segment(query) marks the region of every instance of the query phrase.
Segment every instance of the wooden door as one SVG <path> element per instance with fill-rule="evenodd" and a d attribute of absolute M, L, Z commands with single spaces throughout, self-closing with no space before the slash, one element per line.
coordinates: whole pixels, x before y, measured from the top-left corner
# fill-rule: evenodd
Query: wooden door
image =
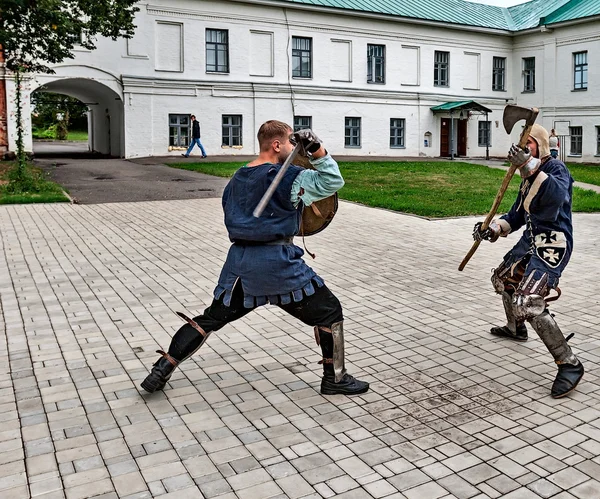
<path fill-rule="evenodd" d="M 441 124 L 440 147 L 440 157 L 450 157 L 450 118 L 441 118 Z"/>
<path fill-rule="evenodd" d="M 468 120 L 458 120 L 457 155 L 464 157 L 467 155 L 467 124 Z"/>

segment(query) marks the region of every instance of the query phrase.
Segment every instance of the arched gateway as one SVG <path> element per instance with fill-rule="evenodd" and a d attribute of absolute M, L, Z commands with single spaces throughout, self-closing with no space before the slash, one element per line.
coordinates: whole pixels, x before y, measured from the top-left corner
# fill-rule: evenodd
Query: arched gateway
<path fill-rule="evenodd" d="M 26 132 L 25 143 L 25 149 L 31 152 L 32 148 L 29 96 L 33 91 L 44 91 L 62 94 L 78 99 L 88 106 L 88 143 L 90 151 L 117 157 L 125 157 L 123 94 L 122 84 L 118 78 L 106 72 L 92 67 L 77 65 L 61 65 L 53 68 L 56 73 L 34 75 L 24 87 L 24 91 L 28 93 L 23 110 L 24 128 Z M 16 134 L 9 131 L 9 138 L 11 142 L 15 140 Z"/>

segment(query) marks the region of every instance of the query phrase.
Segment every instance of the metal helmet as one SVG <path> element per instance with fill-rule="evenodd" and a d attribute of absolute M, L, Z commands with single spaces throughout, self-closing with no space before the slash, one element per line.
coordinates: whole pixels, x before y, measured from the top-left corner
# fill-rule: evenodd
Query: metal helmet
<path fill-rule="evenodd" d="M 538 156 L 540 160 L 550 155 L 549 138 L 549 134 L 547 130 L 542 126 L 536 123 L 533 126 L 530 132 L 530 136 L 535 140 L 538 146 Z"/>

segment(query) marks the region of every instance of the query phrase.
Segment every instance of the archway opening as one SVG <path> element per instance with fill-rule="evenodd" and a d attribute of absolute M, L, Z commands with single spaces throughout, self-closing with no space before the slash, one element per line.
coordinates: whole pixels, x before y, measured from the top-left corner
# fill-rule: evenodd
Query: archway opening
<path fill-rule="evenodd" d="M 32 109 L 31 116 L 32 127 L 33 149 L 36 154 L 53 153 L 90 153 L 88 129 L 88 105 L 75 98 L 67 95 L 49 92 L 38 88 L 31 96 Z"/>
<path fill-rule="evenodd" d="M 76 77 L 72 78 L 66 77 L 44 83 L 33 91 L 32 102 L 33 107 L 31 119 L 34 136 L 33 150 L 36 156 L 49 156 L 124 157 L 124 127 L 123 102 L 120 96 L 111 88 L 93 79 Z M 36 102 L 41 102 L 44 116 L 38 116 L 40 110 L 36 108 Z M 38 140 L 44 136 L 54 136 L 51 142 Z M 52 128 L 43 128 L 43 124 L 53 120 Z M 51 103 L 55 103 L 55 109 L 51 108 Z M 67 140 L 56 140 L 64 137 Z"/>

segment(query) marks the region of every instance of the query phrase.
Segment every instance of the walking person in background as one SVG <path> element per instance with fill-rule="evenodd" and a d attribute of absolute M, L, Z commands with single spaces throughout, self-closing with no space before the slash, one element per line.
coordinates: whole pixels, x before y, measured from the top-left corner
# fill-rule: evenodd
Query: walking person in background
<path fill-rule="evenodd" d="M 552 157 L 552 158 L 556 159 L 558 158 L 559 148 L 559 140 L 555 132 L 555 129 L 551 129 L 551 132 L 549 138 L 549 143 L 550 153 Z"/>
<path fill-rule="evenodd" d="M 192 138 L 189 146 L 185 154 L 181 155 L 187 158 L 190 154 L 195 144 L 199 146 L 202 154 L 202 158 L 206 158 L 207 156 L 204 148 L 200 140 L 201 135 L 200 132 L 200 127 L 199 123 L 196 119 L 195 115 L 191 115 L 192 125 Z"/>

